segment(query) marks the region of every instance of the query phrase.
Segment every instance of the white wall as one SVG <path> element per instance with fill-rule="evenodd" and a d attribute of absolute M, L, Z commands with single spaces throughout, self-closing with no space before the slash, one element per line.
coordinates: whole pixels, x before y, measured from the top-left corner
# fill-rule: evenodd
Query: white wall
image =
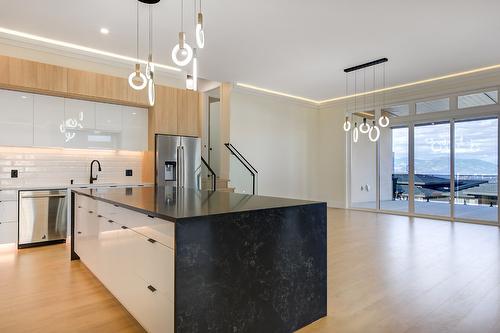
<path fill-rule="evenodd" d="M 318 126 L 319 112 L 312 107 L 303 105 L 278 97 L 254 94 L 233 88 L 231 99 L 231 116 L 230 141 L 252 164 L 259 172 L 259 195 L 265 195 L 304 199 L 320 199 L 318 183 L 319 168 L 317 163 L 319 136 Z M 237 176 L 233 175 L 229 178 Z"/>

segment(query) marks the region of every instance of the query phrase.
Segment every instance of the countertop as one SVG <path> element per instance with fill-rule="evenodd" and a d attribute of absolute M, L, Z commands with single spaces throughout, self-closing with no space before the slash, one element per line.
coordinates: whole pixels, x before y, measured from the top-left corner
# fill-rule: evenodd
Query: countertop
<path fill-rule="evenodd" d="M 0 190 L 9 191 L 16 190 L 18 191 L 31 190 L 60 189 L 73 189 L 96 188 L 132 187 L 153 186 L 153 184 L 149 183 L 97 183 L 92 184 L 55 184 L 39 185 L 31 186 L 27 185 L 13 186 L 0 186 Z"/>
<path fill-rule="evenodd" d="M 319 202 L 272 197 L 264 196 L 239 194 L 228 192 L 201 191 L 192 189 L 184 189 L 173 187 L 137 187 L 133 188 L 108 188 L 86 189 L 72 189 L 73 192 L 112 204 L 174 222 L 179 219 L 203 216 L 277 208 L 281 208 L 315 204 L 319 204 Z"/>

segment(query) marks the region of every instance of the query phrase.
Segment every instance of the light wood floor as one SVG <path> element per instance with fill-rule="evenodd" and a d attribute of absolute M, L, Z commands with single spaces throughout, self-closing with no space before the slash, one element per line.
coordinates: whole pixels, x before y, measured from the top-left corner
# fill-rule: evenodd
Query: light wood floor
<path fill-rule="evenodd" d="M 500 230 L 496 227 L 419 219 L 371 213 L 330 210 L 328 234 L 328 316 L 303 329 L 300 333 L 319 332 L 323 333 L 344 332 L 500 332 Z M 69 262 L 67 247 L 57 246 L 17 251 L 11 247 L 0 247 L 0 332 L 144 332 L 133 319 L 79 261 Z"/>

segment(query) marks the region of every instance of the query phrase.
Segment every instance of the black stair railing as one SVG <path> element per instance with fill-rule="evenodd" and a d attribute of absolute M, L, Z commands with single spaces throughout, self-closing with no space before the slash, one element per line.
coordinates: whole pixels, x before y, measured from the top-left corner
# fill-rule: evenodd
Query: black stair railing
<path fill-rule="evenodd" d="M 216 191 L 216 188 L 217 178 L 216 174 L 210 166 L 205 160 L 202 156 L 201 159 L 202 162 L 206 167 L 209 171 L 210 173 L 209 177 L 211 177 L 212 183 L 212 190 L 215 191 Z"/>
<path fill-rule="evenodd" d="M 258 172 L 246 158 L 230 143 L 225 143 L 226 148 L 229 150 L 232 155 L 236 157 L 239 162 L 248 170 L 252 177 L 252 194 L 255 195 L 257 190 L 257 180 Z"/>

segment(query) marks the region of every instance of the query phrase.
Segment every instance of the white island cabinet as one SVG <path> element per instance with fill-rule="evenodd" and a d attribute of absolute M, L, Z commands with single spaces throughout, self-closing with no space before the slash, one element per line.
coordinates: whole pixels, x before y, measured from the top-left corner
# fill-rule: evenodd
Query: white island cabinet
<path fill-rule="evenodd" d="M 164 220 L 152 218 L 147 215 L 119 207 L 75 193 L 75 251 L 80 259 L 147 331 L 151 333 L 165 333 L 174 332 L 174 224 Z"/>

